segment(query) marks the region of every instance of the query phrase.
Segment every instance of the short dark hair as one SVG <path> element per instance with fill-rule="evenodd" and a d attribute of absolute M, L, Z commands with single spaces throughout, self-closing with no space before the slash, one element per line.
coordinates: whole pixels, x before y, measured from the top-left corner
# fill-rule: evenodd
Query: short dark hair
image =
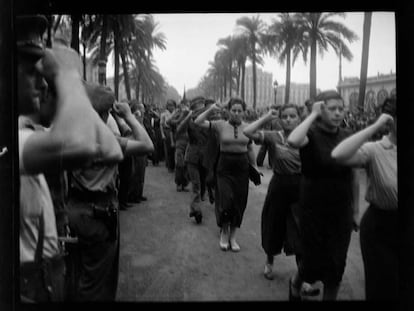
<path fill-rule="evenodd" d="M 246 104 L 241 98 L 237 97 L 234 97 L 230 98 L 230 99 L 227 104 L 227 109 L 230 110 L 233 105 L 236 104 L 240 104 L 242 106 L 243 110 L 244 111 L 245 111 L 247 107 Z"/>
<path fill-rule="evenodd" d="M 386 98 L 382 106 L 382 113 L 386 113 L 392 116 L 392 117 L 396 117 L 396 107 L 397 105 L 396 98 L 395 96 L 391 96 Z"/>
<path fill-rule="evenodd" d="M 323 101 L 325 102 L 331 99 L 336 99 L 344 101 L 343 100 L 343 99 L 339 93 L 337 91 L 333 90 L 328 90 L 320 93 L 316 96 L 314 102 L 319 101 Z"/>
<path fill-rule="evenodd" d="M 292 108 L 296 110 L 299 117 L 300 117 L 301 114 L 300 111 L 299 107 L 297 105 L 290 103 L 286 104 L 284 104 L 284 105 L 280 107 L 280 113 L 279 111 L 280 116 L 283 110 L 284 111 L 286 109 Z"/>

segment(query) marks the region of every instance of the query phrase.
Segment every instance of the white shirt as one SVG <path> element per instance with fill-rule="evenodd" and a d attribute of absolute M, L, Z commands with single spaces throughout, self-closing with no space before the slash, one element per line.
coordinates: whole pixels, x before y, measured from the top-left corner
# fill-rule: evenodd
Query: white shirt
<path fill-rule="evenodd" d="M 43 174 L 29 175 L 25 170 L 23 158 L 24 147 L 27 140 L 35 131 L 28 128 L 19 129 L 19 155 L 20 177 L 20 233 L 19 237 L 20 243 L 20 263 L 33 261 L 38 241 L 40 217 L 44 217 L 44 231 L 43 258 L 51 258 L 59 253 L 55 215 L 52 201 L 48 185 Z"/>

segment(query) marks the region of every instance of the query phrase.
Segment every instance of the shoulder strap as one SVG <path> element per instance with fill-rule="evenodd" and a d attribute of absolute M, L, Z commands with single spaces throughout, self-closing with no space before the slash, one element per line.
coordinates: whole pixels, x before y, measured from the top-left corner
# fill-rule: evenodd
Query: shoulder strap
<path fill-rule="evenodd" d="M 35 252 L 34 262 L 41 262 L 42 260 L 43 251 L 44 239 L 44 217 L 43 210 L 39 220 L 39 232 L 37 244 Z"/>

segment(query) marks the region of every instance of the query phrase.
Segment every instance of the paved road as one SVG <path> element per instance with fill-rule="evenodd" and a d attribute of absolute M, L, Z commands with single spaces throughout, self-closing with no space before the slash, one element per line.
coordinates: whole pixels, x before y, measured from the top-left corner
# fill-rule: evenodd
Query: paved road
<path fill-rule="evenodd" d="M 238 234 L 238 241 L 241 247 L 241 253 L 222 252 L 218 244 L 219 230 L 216 224 L 213 205 L 203 201 L 203 223 L 197 226 L 193 218 L 188 217 L 188 208 L 191 193 L 175 192 L 174 175 L 168 172 L 162 162 L 159 167 L 147 166 L 144 194 L 149 201 L 138 204 L 126 211 L 121 211 L 120 221 L 121 229 L 120 272 L 117 300 L 132 302 L 167 301 L 171 302 L 196 301 L 286 301 L 288 297 L 288 279 L 295 271 L 296 267 L 293 255 L 288 257 L 283 254 L 275 258 L 276 278 L 271 281 L 264 278 L 262 273 L 265 257 L 261 247 L 260 228 L 261 211 L 271 173 L 271 169 L 263 168 L 264 178 L 261 186 L 257 187 L 250 183 L 248 203 L 243 222 Z M 354 232 L 348 254 L 347 264 L 338 300 L 363 300 L 365 296 L 363 267 L 359 243 L 359 234 Z M 365 188 L 364 176 L 362 176 L 361 202 L 362 212 L 367 207 L 363 199 Z"/>

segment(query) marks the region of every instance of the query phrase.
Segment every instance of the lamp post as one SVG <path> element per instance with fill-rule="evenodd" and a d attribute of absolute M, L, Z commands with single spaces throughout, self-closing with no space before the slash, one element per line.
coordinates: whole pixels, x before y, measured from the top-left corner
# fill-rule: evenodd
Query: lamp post
<path fill-rule="evenodd" d="M 277 94 L 277 91 L 278 83 L 276 79 L 273 83 L 274 95 L 274 104 L 276 107 L 277 101 L 277 96 L 276 98 Z"/>

